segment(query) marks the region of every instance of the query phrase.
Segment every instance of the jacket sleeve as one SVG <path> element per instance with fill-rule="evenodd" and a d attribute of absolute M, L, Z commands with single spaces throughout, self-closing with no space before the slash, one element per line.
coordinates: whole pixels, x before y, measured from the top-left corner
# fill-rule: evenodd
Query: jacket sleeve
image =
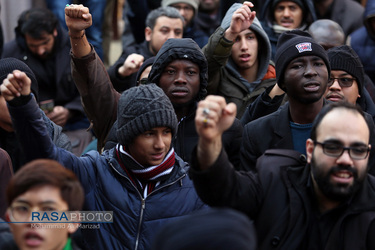
<path fill-rule="evenodd" d="M 273 86 L 269 86 L 261 95 L 258 96 L 252 104 L 248 106 L 245 112 L 241 118 L 242 125 L 244 126 L 248 123 L 256 119 L 264 116 L 276 111 L 280 106 L 282 103 L 285 94 L 276 96 L 272 99 L 269 96 L 270 91 L 272 90 Z"/>
<path fill-rule="evenodd" d="M 240 151 L 240 170 L 249 171 L 255 171 L 255 168 L 258 154 L 256 153 L 257 147 L 254 143 L 252 139 L 254 138 L 251 134 L 251 127 L 248 126 L 250 125 L 246 125 L 243 132 L 242 143 Z"/>
<path fill-rule="evenodd" d="M 17 136 L 19 142 L 24 152 L 26 161 L 28 162 L 35 159 L 43 158 L 56 160 L 65 167 L 73 171 L 77 175 L 85 189 L 85 190 L 90 191 L 89 185 L 93 185 L 94 181 L 89 181 L 95 179 L 95 172 L 89 157 L 80 158 L 69 152 L 53 144 L 35 99 L 32 97 L 25 104 L 13 106 L 8 103 L 8 107 Z"/>
<path fill-rule="evenodd" d="M 224 38 L 224 34 L 225 30 L 223 28 L 219 27 L 210 37 L 206 46 L 202 49 L 206 58 L 208 62 L 208 84 L 207 88 L 208 94 L 217 94 L 220 82 L 220 74 L 221 68 L 225 66 L 230 55 L 231 55 L 231 51 L 233 43 Z"/>
<path fill-rule="evenodd" d="M 243 127 L 240 121 L 236 118 L 233 124 L 228 130 L 224 132 L 223 137 L 223 147 L 227 153 L 229 161 L 231 162 L 235 169 L 238 169 L 240 164 L 240 150 L 242 139 Z"/>
<path fill-rule="evenodd" d="M 121 55 L 117 61 L 111 66 L 108 69 L 108 74 L 110 78 L 110 80 L 115 90 L 119 92 L 122 92 L 136 85 L 136 73 L 134 73 L 126 77 L 122 77 L 122 76 L 118 74 L 118 70 L 123 64 L 128 56 L 132 53 L 136 53 L 136 51 L 130 53 L 130 51 L 123 51 Z"/>
<path fill-rule="evenodd" d="M 93 125 L 93 129 L 95 134 L 98 139 L 98 151 L 103 147 L 106 138 L 113 124 L 117 118 L 117 107 L 120 94 L 113 87 L 110 80 L 104 65 L 93 49 L 90 54 L 83 58 L 75 58 L 72 54 L 72 72 L 75 82 L 80 93 L 85 111 L 90 121 Z"/>
<path fill-rule="evenodd" d="M 236 171 L 228 160 L 225 150 L 222 150 L 216 162 L 207 170 L 200 170 L 199 164 L 196 155 L 196 147 L 192 156 L 191 166 L 189 170 L 189 174 L 194 184 L 194 186 L 201 200 L 211 206 L 228 207 L 238 210 L 254 218 L 261 204 L 262 198 L 262 193 L 257 174 L 249 172 Z"/>

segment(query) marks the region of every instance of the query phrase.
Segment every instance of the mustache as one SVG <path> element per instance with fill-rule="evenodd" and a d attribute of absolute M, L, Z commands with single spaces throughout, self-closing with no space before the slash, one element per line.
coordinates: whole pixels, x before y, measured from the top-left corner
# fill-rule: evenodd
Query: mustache
<path fill-rule="evenodd" d="M 328 92 L 328 93 L 325 98 L 327 99 L 331 97 L 332 95 L 336 95 L 342 97 L 344 100 L 345 98 L 345 96 L 339 93 L 335 92 Z"/>
<path fill-rule="evenodd" d="M 358 170 L 355 168 L 349 165 L 339 165 L 331 167 L 331 169 L 330 169 L 328 174 L 334 174 L 341 171 L 346 171 L 352 174 L 354 178 L 358 177 Z"/>

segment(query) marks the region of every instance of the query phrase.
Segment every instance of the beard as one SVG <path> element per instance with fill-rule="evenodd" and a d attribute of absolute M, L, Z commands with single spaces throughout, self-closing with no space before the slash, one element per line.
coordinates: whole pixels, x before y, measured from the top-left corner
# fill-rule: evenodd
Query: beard
<path fill-rule="evenodd" d="M 316 162 L 313 156 L 311 163 L 312 175 L 320 190 L 325 196 L 331 200 L 341 202 L 346 200 L 353 196 L 358 190 L 361 187 L 364 180 L 364 175 L 360 177 L 359 176 L 357 169 L 351 166 L 345 165 L 340 165 L 331 167 L 329 171 L 327 172 L 322 171 L 322 167 L 317 167 Z M 353 184 L 339 183 L 332 183 L 330 179 L 331 175 L 342 170 L 348 171 L 352 174 L 353 178 Z"/>

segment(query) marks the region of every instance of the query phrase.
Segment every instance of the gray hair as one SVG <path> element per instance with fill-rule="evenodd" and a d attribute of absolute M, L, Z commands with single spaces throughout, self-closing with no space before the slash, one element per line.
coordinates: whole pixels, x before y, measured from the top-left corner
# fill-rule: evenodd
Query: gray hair
<path fill-rule="evenodd" d="M 151 29 L 152 31 L 154 27 L 157 19 L 162 16 L 165 16 L 169 18 L 177 18 L 181 19 L 182 23 L 184 23 L 184 19 L 176 8 L 171 7 L 167 6 L 168 7 L 160 7 L 151 11 L 147 16 L 146 21 L 146 27 L 152 28 Z"/>

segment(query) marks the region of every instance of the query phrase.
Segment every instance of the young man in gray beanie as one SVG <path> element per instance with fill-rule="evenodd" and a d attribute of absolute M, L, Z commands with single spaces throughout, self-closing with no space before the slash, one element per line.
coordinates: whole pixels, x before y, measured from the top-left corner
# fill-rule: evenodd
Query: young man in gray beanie
<path fill-rule="evenodd" d="M 176 8 L 184 19 L 184 30 L 183 37 L 193 39 L 202 49 L 206 45 L 208 40 L 208 36 L 201 30 L 196 27 L 194 19 L 197 14 L 199 5 L 199 0 L 161 0 L 161 7 L 166 7 L 168 6 Z"/>
<path fill-rule="evenodd" d="M 150 244 L 154 235 L 163 224 L 205 207 L 198 197 L 190 180 L 187 175 L 188 164 L 176 155 L 172 146 L 173 139 L 177 132 L 177 118 L 170 100 L 159 87 L 154 84 L 143 85 L 131 88 L 123 93 L 119 99 L 117 135 L 119 142 L 115 147 L 100 154 L 96 151 L 91 151 L 82 157 L 78 157 L 52 144 L 47 134 L 35 101 L 30 94 L 30 80 L 23 72 L 17 71 L 7 77 L 1 87 L 2 94 L 7 101 L 14 124 L 15 129 L 21 139 L 20 144 L 23 149 L 27 149 L 25 155 L 30 160 L 37 158 L 47 158 L 56 160 L 76 174 L 84 187 L 85 195 L 85 201 L 83 210 L 94 211 L 113 211 L 113 223 L 101 224 L 99 229 L 91 230 L 82 229 L 82 235 L 86 246 L 90 249 L 150 249 Z"/>

